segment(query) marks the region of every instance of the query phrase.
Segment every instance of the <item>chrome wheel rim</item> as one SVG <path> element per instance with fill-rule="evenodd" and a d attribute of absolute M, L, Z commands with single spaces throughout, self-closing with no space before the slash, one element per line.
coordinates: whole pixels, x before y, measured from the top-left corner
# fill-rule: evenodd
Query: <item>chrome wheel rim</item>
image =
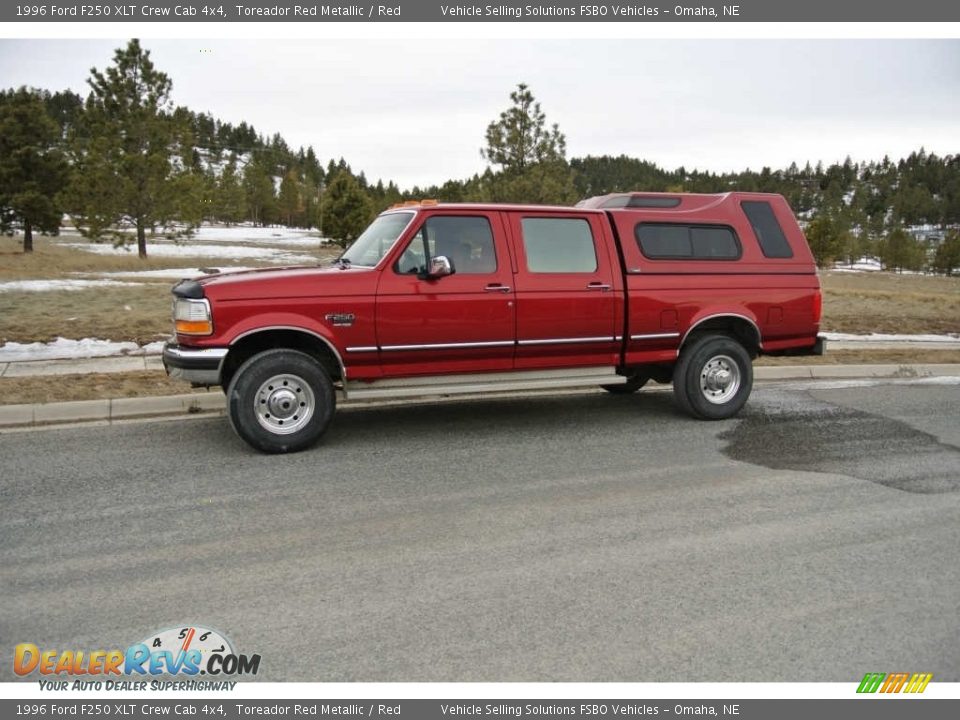
<path fill-rule="evenodd" d="M 260 425 L 269 432 L 280 435 L 292 434 L 302 429 L 311 419 L 316 407 L 315 397 L 310 385 L 298 376 L 290 374 L 280 374 L 272 377 L 262 383 L 254 398 L 255 414 Z"/>
<path fill-rule="evenodd" d="M 735 396 L 741 385 L 741 374 L 739 366 L 731 357 L 724 355 L 718 355 L 707 361 L 702 368 L 700 374 L 700 387 L 703 397 L 712 404 L 724 404 Z"/>

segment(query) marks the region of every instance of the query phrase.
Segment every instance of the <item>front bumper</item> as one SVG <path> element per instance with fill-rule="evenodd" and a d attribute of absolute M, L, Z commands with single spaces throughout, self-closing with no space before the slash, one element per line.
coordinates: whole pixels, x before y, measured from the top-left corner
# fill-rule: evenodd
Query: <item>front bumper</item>
<path fill-rule="evenodd" d="M 164 346 L 162 356 L 163 363 L 168 376 L 185 380 L 195 385 L 209 386 L 220 384 L 221 368 L 224 359 L 229 351 L 225 348 L 194 348 L 182 346 L 172 342 L 168 342 Z"/>

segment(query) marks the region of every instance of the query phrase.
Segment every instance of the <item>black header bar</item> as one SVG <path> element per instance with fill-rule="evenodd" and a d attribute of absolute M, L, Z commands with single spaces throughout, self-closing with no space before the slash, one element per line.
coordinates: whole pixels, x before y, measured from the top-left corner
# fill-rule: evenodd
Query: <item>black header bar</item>
<path fill-rule="evenodd" d="M 32 2 L 4 2 L 0 10 L 0 22 L 191 22 L 195 23 L 262 22 L 320 23 L 343 22 L 601 22 L 613 23 L 684 22 L 960 22 L 960 3 L 939 0 L 730 0 L 726 3 L 706 1 L 702 4 L 683 2 L 679 4 L 654 0 L 614 2 L 599 2 L 567 0 L 468 2 L 453 0 L 391 0 L 330 3 L 305 0 L 240 1 L 150 0 L 146 2 L 76 2 L 72 0 L 36 0 Z"/>

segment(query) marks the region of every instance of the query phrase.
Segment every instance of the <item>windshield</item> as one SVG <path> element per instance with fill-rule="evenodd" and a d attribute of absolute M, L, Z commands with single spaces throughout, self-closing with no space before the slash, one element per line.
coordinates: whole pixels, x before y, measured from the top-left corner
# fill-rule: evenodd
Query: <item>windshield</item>
<path fill-rule="evenodd" d="M 414 213 L 405 212 L 387 214 L 377 217 L 341 257 L 340 261 L 355 266 L 375 267 L 390 249 L 413 218 Z"/>

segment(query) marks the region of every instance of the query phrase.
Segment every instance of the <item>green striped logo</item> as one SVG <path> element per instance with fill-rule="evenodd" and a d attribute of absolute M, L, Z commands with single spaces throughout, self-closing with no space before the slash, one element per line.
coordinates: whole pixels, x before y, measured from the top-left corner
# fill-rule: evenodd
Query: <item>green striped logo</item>
<path fill-rule="evenodd" d="M 866 673 L 857 689 L 856 693 L 909 693 L 914 694 L 923 692 L 933 677 L 933 673 L 893 673 L 889 674 L 881 673 Z"/>

